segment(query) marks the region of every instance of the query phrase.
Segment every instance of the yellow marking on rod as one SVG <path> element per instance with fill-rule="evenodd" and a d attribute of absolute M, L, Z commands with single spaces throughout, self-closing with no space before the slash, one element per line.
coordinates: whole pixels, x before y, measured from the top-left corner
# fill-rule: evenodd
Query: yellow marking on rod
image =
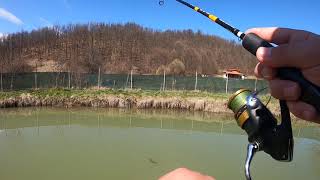
<path fill-rule="evenodd" d="M 215 16 L 210 14 L 209 16 L 209 20 L 210 18 L 211 20 L 215 21 L 219 18 Z"/>
<path fill-rule="evenodd" d="M 197 11 L 200 9 L 199 7 L 195 7 L 194 10 Z"/>

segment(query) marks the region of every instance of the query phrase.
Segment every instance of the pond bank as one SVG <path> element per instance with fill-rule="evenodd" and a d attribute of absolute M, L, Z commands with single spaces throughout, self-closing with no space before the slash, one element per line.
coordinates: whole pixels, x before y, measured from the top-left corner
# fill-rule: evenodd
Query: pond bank
<path fill-rule="evenodd" d="M 198 111 L 218 113 L 232 113 L 227 107 L 226 104 L 230 95 L 215 93 L 188 91 L 169 91 L 163 92 L 155 91 L 133 90 L 85 90 L 52 89 L 44 89 L 42 90 L 30 90 L 20 91 L 0 92 L 0 108 L 25 107 L 64 107 L 68 108 L 75 107 L 88 107 L 113 108 L 162 109 L 177 109 L 193 111 Z M 276 101 L 271 101 L 269 107 L 275 114 L 279 114 L 279 111 L 277 107 Z M 268 97 L 262 97 L 265 99 Z"/>

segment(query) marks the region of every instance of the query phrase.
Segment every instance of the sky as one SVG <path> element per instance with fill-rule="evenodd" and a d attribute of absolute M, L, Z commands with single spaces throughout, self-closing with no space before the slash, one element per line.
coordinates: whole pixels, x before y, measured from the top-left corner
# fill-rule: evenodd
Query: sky
<path fill-rule="evenodd" d="M 158 5 L 159 0 L 56 0 L 0 0 L 0 37 L 6 34 L 25 30 L 30 31 L 37 28 L 74 23 L 102 22 L 109 23 L 119 23 L 134 22 L 146 27 L 164 31 L 169 29 L 176 30 L 191 29 L 195 31 L 199 30 L 205 34 L 216 35 L 231 40 L 236 38 L 231 34 L 209 20 L 173 0 L 166 0 L 163 6 Z M 244 31 L 249 28 L 256 27 L 286 27 L 305 30 L 320 34 L 320 0 L 250 0 L 237 1 L 233 0 L 186 0 L 189 2 L 200 7 L 205 10 L 214 14 L 230 24 Z"/>

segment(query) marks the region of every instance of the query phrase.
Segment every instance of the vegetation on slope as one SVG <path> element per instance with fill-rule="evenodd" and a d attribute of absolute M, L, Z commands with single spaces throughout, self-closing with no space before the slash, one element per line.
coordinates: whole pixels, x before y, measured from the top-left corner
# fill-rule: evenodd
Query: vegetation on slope
<path fill-rule="evenodd" d="M 0 70 L 2 73 L 9 72 L 28 72 L 32 71 L 53 72 L 72 72 L 76 73 L 85 72 L 96 72 L 97 74 L 99 67 L 102 73 L 109 73 L 126 74 L 132 69 L 141 74 L 156 74 L 157 70 L 160 72 L 164 69 L 168 70 L 167 74 L 194 74 L 197 70 L 199 74 L 206 74 L 210 75 L 219 73 L 223 70 L 229 68 L 237 68 L 250 75 L 255 64 L 254 57 L 241 48 L 239 44 L 235 42 L 231 42 L 215 36 L 206 35 L 200 32 L 194 32 L 190 30 L 178 31 L 171 30 L 165 31 L 159 31 L 142 27 L 133 23 L 119 24 L 91 23 L 89 24 L 73 24 L 62 26 L 55 26 L 51 28 L 44 28 L 28 32 L 24 31 L 8 35 L 4 38 L 0 39 Z"/>

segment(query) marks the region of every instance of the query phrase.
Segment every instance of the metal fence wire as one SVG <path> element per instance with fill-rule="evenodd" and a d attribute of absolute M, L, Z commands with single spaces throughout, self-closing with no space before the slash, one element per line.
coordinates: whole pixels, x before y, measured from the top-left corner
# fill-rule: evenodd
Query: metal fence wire
<path fill-rule="evenodd" d="M 135 75 L 130 73 L 126 75 L 112 74 L 86 74 L 62 72 L 60 73 L 57 72 L 53 73 L 36 72 L 38 73 L 5 73 L 1 74 L 1 89 L 5 91 L 8 90 L 20 90 L 36 88 L 77 88 L 81 89 L 83 88 L 100 87 L 118 89 L 125 89 L 129 88 L 147 90 L 196 90 L 221 93 L 232 93 L 242 88 L 245 88 L 253 90 L 262 89 L 268 86 L 267 85 L 266 81 L 261 80 L 249 79 L 241 80 L 243 79 L 227 79 L 219 77 L 183 76 L 176 76 L 168 75 L 170 76 L 158 75 Z"/>

